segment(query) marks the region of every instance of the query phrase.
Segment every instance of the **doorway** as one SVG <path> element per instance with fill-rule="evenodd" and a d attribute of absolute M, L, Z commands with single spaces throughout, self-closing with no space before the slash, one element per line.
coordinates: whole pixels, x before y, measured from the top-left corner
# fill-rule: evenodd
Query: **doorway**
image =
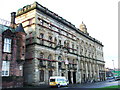
<path fill-rule="evenodd" d="M 72 72 L 68 71 L 68 77 L 69 83 L 73 83 L 71 81 L 71 73 Z"/>
<path fill-rule="evenodd" d="M 76 72 L 73 72 L 73 83 L 76 83 Z"/>

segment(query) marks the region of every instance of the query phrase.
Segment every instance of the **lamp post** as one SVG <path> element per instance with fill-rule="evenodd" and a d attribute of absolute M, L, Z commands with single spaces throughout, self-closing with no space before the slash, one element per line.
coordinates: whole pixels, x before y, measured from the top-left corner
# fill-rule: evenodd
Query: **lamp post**
<path fill-rule="evenodd" d="M 113 62 L 113 73 L 114 71 L 113 76 L 115 72 L 114 61 L 114 60 L 112 60 Z M 114 77 L 115 77 L 115 76 L 114 75 Z"/>

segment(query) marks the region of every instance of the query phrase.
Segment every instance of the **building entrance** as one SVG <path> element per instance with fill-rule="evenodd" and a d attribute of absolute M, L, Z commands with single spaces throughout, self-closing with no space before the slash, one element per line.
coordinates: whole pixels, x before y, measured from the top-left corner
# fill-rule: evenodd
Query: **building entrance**
<path fill-rule="evenodd" d="M 73 72 L 73 83 L 76 83 L 76 72 Z"/>
<path fill-rule="evenodd" d="M 73 83 L 71 81 L 71 73 L 72 72 L 68 71 L 68 77 L 69 83 Z"/>

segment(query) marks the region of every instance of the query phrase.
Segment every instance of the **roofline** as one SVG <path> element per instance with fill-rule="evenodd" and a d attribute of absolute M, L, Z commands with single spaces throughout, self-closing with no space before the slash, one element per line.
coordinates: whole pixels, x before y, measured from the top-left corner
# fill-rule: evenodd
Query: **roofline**
<path fill-rule="evenodd" d="M 37 2 L 32 3 L 34 4 L 28 5 L 24 7 L 20 10 L 17 11 L 19 12 L 20 11 L 24 11 L 20 13 L 17 13 L 16 17 L 17 17 L 23 14 L 35 9 L 39 10 L 43 12 L 54 19 L 61 22 L 62 23 L 71 28 L 77 32 L 90 40 L 91 40 L 96 43 L 102 46 L 103 48 L 104 45 L 99 41 L 94 38 L 93 38 L 90 36 L 86 34 L 81 31 L 79 30 L 81 29 L 76 28 L 75 25 L 72 24 L 72 23 L 61 17 L 55 13 L 51 11 L 47 8 L 43 6 Z M 25 11 L 24 10 L 25 8 L 29 8 L 28 7 L 30 8 Z"/>

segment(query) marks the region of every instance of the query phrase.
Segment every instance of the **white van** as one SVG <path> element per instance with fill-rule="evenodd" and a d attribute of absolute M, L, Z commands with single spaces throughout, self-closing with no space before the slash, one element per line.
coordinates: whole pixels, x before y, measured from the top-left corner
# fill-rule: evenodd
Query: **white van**
<path fill-rule="evenodd" d="M 49 85 L 50 87 L 55 86 L 59 87 L 64 86 L 68 86 L 69 82 L 68 81 L 65 77 L 59 76 L 51 76 L 49 79 Z"/>

